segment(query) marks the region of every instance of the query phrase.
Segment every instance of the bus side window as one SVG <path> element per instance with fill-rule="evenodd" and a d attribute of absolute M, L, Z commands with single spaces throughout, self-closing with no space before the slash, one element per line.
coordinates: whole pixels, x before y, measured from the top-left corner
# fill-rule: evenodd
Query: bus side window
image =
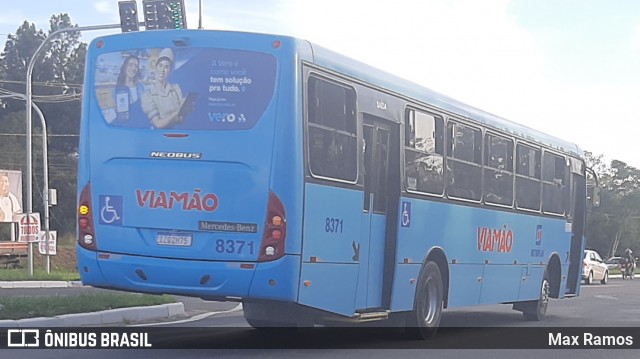
<path fill-rule="evenodd" d="M 544 212 L 562 215 L 565 214 L 565 210 L 568 184 L 568 170 L 565 158 L 546 151 L 543 155 L 542 177 L 543 185 L 542 208 Z"/>
<path fill-rule="evenodd" d="M 482 194 L 482 170 L 481 165 L 482 143 L 482 135 L 480 130 L 450 121 L 447 125 L 447 133 L 448 143 L 446 169 L 448 171 L 447 192 L 450 197 L 480 201 Z"/>
<path fill-rule="evenodd" d="M 533 148 L 519 143 L 516 148 L 516 207 L 529 210 L 539 211 L 541 203 L 541 153 L 540 149 Z"/>
<path fill-rule="evenodd" d="M 444 122 L 441 117 L 410 109 L 406 111 L 405 122 L 405 170 L 406 186 L 408 190 L 424 193 L 442 195 L 444 191 L 444 167 L 443 163 L 444 141 Z"/>
<path fill-rule="evenodd" d="M 356 182 L 357 172 L 357 127 L 355 106 L 356 100 L 355 91 L 351 88 L 311 76 L 309 79 L 307 105 L 308 113 L 308 138 L 309 167 L 312 175 L 320 177 L 337 179 L 352 182 Z"/>
<path fill-rule="evenodd" d="M 485 137 L 484 186 L 485 202 L 487 203 L 505 205 L 511 206 L 513 202 L 513 141 L 496 135 L 487 133 Z"/>

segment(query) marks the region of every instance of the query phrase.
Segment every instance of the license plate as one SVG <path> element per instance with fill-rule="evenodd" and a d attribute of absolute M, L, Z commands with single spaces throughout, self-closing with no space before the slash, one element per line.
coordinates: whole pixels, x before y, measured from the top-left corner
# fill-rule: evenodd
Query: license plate
<path fill-rule="evenodd" d="M 166 233 L 158 233 L 156 236 L 156 242 L 158 245 L 175 246 L 192 246 L 192 234 Z"/>

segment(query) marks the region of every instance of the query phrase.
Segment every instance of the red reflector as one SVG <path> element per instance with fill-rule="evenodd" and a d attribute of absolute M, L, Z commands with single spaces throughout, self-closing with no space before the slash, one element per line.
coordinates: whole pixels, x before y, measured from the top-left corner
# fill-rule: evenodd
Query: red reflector
<path fill-rule="evenodd" d="M 282 232 L 279 230 L 274 230 L 272 233 L 272 238 L 275 240 L 280 240 L 282 236 Z"/>
<path fill-rule="evenodd" d="M 282 44 L 280 40 L 274 40 L 272 44 L 273 48 L 277 49 L 280 48 Z"/>
<path fill-rule="evenodd" d="M 252 269 L 256 266 L 254 264 L 244 263 L 243 262 L 240 266 L 240 268 L 245 269 Z"/>
<path fill-rule="evenodd" d="M 103 259 L 108 259 L 110 258 L 110 254 L 108 254 L 100 253 L 99 255 L 98 253 L 98 258 Z"/>
<path fill-rule="evenodd" d="M 167 133 L 163 135 L 166 137 L 173 138 L 184 138 L 190 136 L 187 134 L 171 133 Z"/>
<path fill-rule="evenodd" d="M 102 40 L 98 40 L 96 44 L 97 48 L 101 49 L 104 45 L 104 41 Z"/>
<path fill-rule="evenodd" d="M 79 220 L 79 224 L 80 228 L 85 229 L 88 227 L 88 223 L 89 223 L 87 219 L 86 218 L 82 218 Z"/>

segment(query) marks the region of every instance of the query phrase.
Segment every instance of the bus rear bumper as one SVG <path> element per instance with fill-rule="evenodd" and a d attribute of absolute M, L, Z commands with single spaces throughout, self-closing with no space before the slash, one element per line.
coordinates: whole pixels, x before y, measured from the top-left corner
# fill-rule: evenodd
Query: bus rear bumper
<path fill-rule="evenodd" d="M 286 256 L 276 261 L 267 263 L 189 260 L 137 256 L 90 251 L 77 247 L 78 267 L 83 284 L 99 287 L 107 287 L 124 290 L 149 293 L 184 295 L 215 299 L 222 299 L 228 297 L 247 298 L 251 291 L 251 296 L 273 299 L 294 300 L 297 284 L 293 281 L 296 265 L 299 261 L 299 256 Z"/>

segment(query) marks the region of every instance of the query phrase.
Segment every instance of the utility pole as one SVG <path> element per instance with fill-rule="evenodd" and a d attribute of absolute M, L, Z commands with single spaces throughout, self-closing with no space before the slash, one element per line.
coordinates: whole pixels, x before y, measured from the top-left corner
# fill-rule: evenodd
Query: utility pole
<path fill-rule="evenodd" d="M 80 27 L 71 27 L 57 30 L 51 33 L 40 45 L 34 53 L 29 62 L 27 70 L 26 85 L 26 183 L 27 187 L 26 194 L 27 199 L 25 207 L 27 216 L 27 225 L 29 225 L 30 219 L 30 215 L 33 211 L 33 187 L 32 174 L 33 170 L 32 157 L 32 109 L 33 105 L 32 92 L 32 76 L 36 58 L 50 40 L 60 34 L 65 32 L 82 31 L 103 30 L 120 28 L 120 24 L 113 24 L 109 25 L 103 25 Z M 49 223 L 48 222 L 49 218 L 48 214 L 50 197 L 48 191 L 48 170 L 45 165 L 44 173 L 46 186 L 44 196 L 44 204 L 46 213 L 45 218 L 45 230 L 48 232 Z M 33 277 L 33 248 L 32 243 L 29 243 L 29 274 Z M 47 255 L 47 270 L 49 270 L 49 261 L 48 251 L 49 245 L 45 246 Z M 47 142 L 45 137 L 43 144 L 43 152 L 46 153 Z M 43 122 L 44 124 L 44 117 L 42 117 Z M 46 124 L 42 128 L 46 128 Z M 46 239 L 48 241 L 48 233 Z"/>

